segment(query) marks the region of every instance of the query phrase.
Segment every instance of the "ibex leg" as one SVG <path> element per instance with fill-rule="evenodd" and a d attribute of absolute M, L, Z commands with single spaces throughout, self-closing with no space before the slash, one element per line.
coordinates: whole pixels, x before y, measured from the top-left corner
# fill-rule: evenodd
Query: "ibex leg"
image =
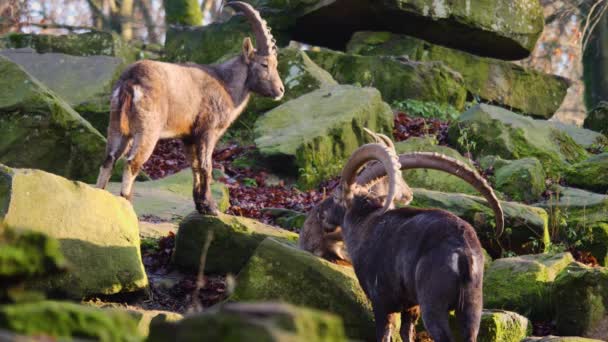
<path fill-rule="evenodd" d="M 106 157 L 100 169 L 100 172 L 97 180 L 96 187 L 103 189 L 106 187 L 109 180 L 111 176 L 112 170 L 115 165 L 117 160 L 121 158 L 129 144 L 131 140 L 129 137 L 123 135 L 118 132 L 114 133 L 110 133 L 108 139 L 106 149 Z"/>
<path fill-rule="evenodd" d="M 124 169 L 122 182 L 121 195 L 130 201 L 132 197 L 132 186 L 142 166 L 149 158 L 153 152 L 159 136 L 158 132 L 148 132 L 146 133 L 136 133 L 133 139 L 133 144 L 127 156 L 127 164 Z"/>
<path fill-rule="evenodd" d="M 376 338 L 378 342 L 388 342 L 392 341 L 392 336 L 395 328 L 398 315 L 395 313 L 387 313 L 383 308 L 379 308 L 374 305 L 374 314 L 376 326 Z"/>
<path fill-rule="evenodd" d="M 414 342 L 416 334 L 415 329 L 415 325 L 420 315 L 418 305 L 410 308 L 406 309 L 401 312 L 401 323 L 400 334 L 403 342 Z"/>
<path fill-rule="evenodd" d="M 197 144 L 198 158 L 198 167 L 193 167 L 195 183 L 193 192 L 195 205 L 198 212 L 202 214 L 217 215 L 220 213 L 211 193 L 212 171 L 213 168 L 212 155 L 217 139 L 215 135 L 210 132 L 206 132 L 201 138 Z"/>

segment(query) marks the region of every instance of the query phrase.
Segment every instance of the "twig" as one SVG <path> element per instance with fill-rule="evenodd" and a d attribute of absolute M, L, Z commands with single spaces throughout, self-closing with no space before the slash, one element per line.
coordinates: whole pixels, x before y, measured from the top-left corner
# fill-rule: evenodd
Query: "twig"
<path fill-rule="evenodd" d="M 19 22 L 18 25 L 23 26 L 31 26 L 40 27 L 44 29 L 66 29 L 71 31 L 78 30 L 90 30 L 97 31 L 97 29 L 93 27 L 87 26 L 77 26 L 61 24 L 53 23 L 41 23 L 23 22 Z"/>
<path fill-rule="evenodd" d="M 213 231 L 209 229 L 201 254 L 199 268 L 197 276 L 196 285 L 192 295 L 192 307 L 195 312 L 201 312 L 203 308 L 199 297 L 200 291 L 205 285 L 204 270 L 205 267 L 207 254 L 211 243 L 213 239 Z"/>

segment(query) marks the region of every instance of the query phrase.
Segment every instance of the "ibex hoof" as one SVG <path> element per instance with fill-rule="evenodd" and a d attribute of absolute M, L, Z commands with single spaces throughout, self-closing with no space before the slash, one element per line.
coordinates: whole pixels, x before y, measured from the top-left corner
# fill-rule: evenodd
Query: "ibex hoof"
<path fill-rule="evenodd" d="M 221 213 L 220 212 L 215 203 L 196 203 L 196 209 L 200 214 L 205 215 L 217 216 Z"/>

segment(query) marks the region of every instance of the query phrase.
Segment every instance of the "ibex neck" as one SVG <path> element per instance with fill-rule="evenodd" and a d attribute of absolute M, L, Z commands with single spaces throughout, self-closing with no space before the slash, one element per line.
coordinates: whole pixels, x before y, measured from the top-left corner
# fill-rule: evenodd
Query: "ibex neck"
<path fill-rule="evenodd" d="M 243 60 L 242 56 L 237 56 L 223 63 L 212 66 L 213 70 L 217 73 L 217 75 L 223 82 L 234 103 L 235 107 L 239 107 L 249 99 L 249 91 L 247 87 L 247 80 L 248 70 L 247 66 Z"/>

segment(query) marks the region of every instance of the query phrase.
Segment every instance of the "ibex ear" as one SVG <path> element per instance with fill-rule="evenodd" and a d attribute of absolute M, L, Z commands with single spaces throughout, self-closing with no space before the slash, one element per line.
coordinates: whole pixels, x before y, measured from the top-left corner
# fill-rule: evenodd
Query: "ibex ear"
<path fill-rule="evenodd" d="M 250 38 L 248 37 L 244 39 L 243 44 L 243 55 L 247 64 L 252 60 L 255 54 L 255 49 Z"/>

